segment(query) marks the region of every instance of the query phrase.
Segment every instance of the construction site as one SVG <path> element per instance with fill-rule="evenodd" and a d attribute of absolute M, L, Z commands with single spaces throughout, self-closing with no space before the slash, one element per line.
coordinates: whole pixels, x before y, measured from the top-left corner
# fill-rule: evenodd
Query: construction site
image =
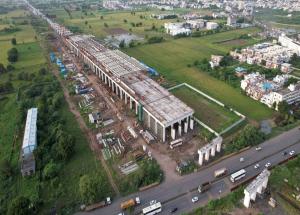
<path fill-rule="evenodd" d="M 59 71 L 65 83 L 74 95 L 71 97 L 93 136 L 96 143 L 93 147 L 105 161 L 109 167 L 116 182 L 143 167 L 143 161 L 149 162 L 154 158 L 167 175 L 171 175 L 171 178 L 177 177 L 178 165 L 187 161 L 194 164 L 195 156 L 200 144 L 197 136 L 198 130 L 193 118 L 194 110 L 177 98 L 151 78 L 149 69 L 146 65 L 118 50 L 111 50 L 103 45 L 90 35 L 76 35 L 63 26 L 52 21 L 38 10 L 28 4 L 29 9 L 36 15 L 42 17 L 56 34 L 50 45 L 53 52 L 50 53 L 50 61 Z"/>

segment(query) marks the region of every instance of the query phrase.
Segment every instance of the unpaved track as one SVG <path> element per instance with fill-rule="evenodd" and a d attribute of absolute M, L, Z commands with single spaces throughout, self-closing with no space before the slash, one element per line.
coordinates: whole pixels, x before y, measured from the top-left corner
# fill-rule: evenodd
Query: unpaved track
<path fill-rule="evenodd" d="M 74 114 L 77 121 L 79 125 L 81 130 L 82 130 L 90 144 L 89 145 L 91 149 L 99 160 L 100 160 L 104 169 L 107 174 L 108 178 L 113 189 L 117 196 L 121 195 L 120 194 L 120 193 L 117 186 L 114 181 L 110 171 L 105 161 L 101 155 L 101 152 L 97 146 L 97 141 L 95 137 L 95 136 L 86 125 L 80 113 L 77 109 L 70 96 L 68 90 L 65 86 L 57 70 L 50 69 L 57 78 L 60 83 L 61 87 L 62 87 L 65 99 L 67 101 L 70 111 Z"/>

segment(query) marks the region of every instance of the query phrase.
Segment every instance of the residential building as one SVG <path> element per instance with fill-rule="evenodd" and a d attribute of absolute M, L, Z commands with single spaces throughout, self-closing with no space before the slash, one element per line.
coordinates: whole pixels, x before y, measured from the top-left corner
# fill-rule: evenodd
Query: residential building
<path fill-rule="evenodd" d="M 230 14 L 227 18 L 227 25 L 230 26 L 236 26 L 237 22 L 237 20 L 235 16 L 231 15 Z"/>
<path fill-rule="evenodd" d="M 205 24 L 205 20 L 201 19 L 196 19 L 192 20 L 187 20 L 186 22 L 189 26 L 191 29 L 197 29 L 204 28 Z"/>
<path fill-rule="evenodd" d="M 211 57 L 211 61 L 209 62 L 212 69 L 213 68 L 219 66 L 220 63 L 223 58 L 223 56 L 217 55 L 212 55 Z"/>
<path fill-rule="evenodd" d="M 206 24 L 206 28 L 209 30 L 217 29 L 219 25 L 217 24 L 219 23 L 211 22 L 207 22 Z"/>
<path fill-rule="evenodd" d="M 182 23 L 165 23 L 164 26 L 166 30 L 167 33 L 173 36 L 175 36 L 181 34 L 190 35 L 192 31 L 188 28 L 185 26 L 188 25 L 184 22 L 180 22 Z"/>
<path fill-rule="evenodd" d="M 281 64 L 281 71 L 284 73 L 288 73 L 292 72 L 292 65 L 288 63 L 285 63 Z"/>

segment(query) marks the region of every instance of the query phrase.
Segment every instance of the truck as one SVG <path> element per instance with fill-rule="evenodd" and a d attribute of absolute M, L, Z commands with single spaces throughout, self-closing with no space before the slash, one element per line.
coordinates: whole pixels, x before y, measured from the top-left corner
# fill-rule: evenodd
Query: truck
<path fill-rule="evenodd" d="M 124 210 L 125 210 L 129 208 L 137 205 L 140 204 L 140 198 L 138 197 L 137 196 L 134 200 L 133 198 L 125 201 L 121 203 L 121 209 Z"/>
<path fill-rule="evenodd" d="M 198 192 L 201 193 L 205 192 L 206 191 L 211 187 L 211 183 L 210 182 L 206 182 L 201 184 L 198 186 Z"/>
<path fill-rule="evenodd" d="M 107 197 L 106 200 L 90 205 L 85 207 L 84 211 L 87 212 L 93 211 L 93 210 L 107 206 L 111 204 L 111 200 L 110 197 Z"/>
<path fill-rule="evenodd" d="M 215 179 L 216 178 L 223 176 L 227 174 L 227 169 L 226 168 L 222 168 L 217 170 L 214 172 Z"/>

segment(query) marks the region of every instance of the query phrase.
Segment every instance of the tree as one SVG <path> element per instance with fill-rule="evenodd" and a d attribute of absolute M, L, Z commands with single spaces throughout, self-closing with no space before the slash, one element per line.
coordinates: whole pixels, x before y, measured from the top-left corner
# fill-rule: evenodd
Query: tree
<path fill-rule="evenodd" d="M 257 128 L 253 126 L 249 125 L 247 125 L 233 140 L 232 142 L 227 145 L 226 146 L 225 150 L 228 152 L 234 152 L 242 149 L 248 146 L 253 146 L 258 144 L 265 140 L 265 135 Z"/>
<path fill-rule="evenodd" d="M 0 74 L 2 74 L 8 71 L 6 69 L 5 67 L 1 62 L 0 64 Z"/>
<path fill-rule="evenodd" d="M 131 40 L 128 46 L 131 48 L 134 47 L 135 44 L 133 40 Z"/>
<path fill-rule="evenodd" d="M 220 62 L 220 66 L 222 66 L 223 67 L 232 65 L 234 62 L 234 61 L 233 57 L 228 54 L 224 56 Z"/>
<path fill-rule="evenodd" d="M 12 83 L 10 82 L 6 82 L 4 83 L 0 83 L 0 93 L 9 92 L 13 90 L 14 89 Z"/>
<path fill-rule="evenodd" d="M 46 179 L 50 179 L 55 177 L 55 175 L 56 177 L 59 171 L 59 165 L 58 165 L 51 160 L 50 162 L 46 164 L 43 170 L 43 178 Z"/>
<path fill-rule="evenodd" d="M 17 43 L 16 38 L 12 38 L 11 41 L 12 45 L 16 45 Z"/>
<path fill-rule="evenodd" d="M 39 75 L 46 75 L 47 73 L 47 71 L 44 67 L 39 70 Z"/>
<path fill-rule="evenodd" d="M 13 48 L 9 50 L 7 54 L 8 54 L 8 58 L 7 58 L 9 62 L 14 63 L 12 62 L 17 62 L 18 58 L 18 50 L 15 48 Z"/>
<path fill-rule="evenodd" d="M 0 163 L 0 171 L 1 175 L 2 175 L 6 178 L 12 176 L 13 174 L 13 168 L 9 161 L 5 159 Z"/>
<path fill-rule="evenodd" d="M 125 46 L 125 42 L 126 41 L 122 40 L 119 45 L 120 48 L 124 48 Z"/>
<path fill-rule="evenodd" d="M 9 72 L 14 70 L 15 68 L 13 65 L 9 64 L 8 66 L 7 64 L 6 70 Z"/>
<path fill-rule="evenodd" d="M 30 215 L 34 214 L 33 209 L 31 207 L 31 202 L 28 198 L 21 196 L 19 196 L 12 200 L 10 206 L 9 204 L 8 213 L 6 214 L 11 215 Z"/>
<path fill-rule="evenodd" d="M 108 28 L 108 24 L 106 23 L 104 23 L 104 27 Z"/>
<path fill-rule="evenodd" d="M 95 183 L 95 181 L 91 176 L 87 175 L 83 175 L 80 179 L 79 184 L 79 191 L 81 198 L 84 203 L 91 204 L 96 200 L 97 194 L 97 183 Z"/>
<path fill-rule="evenodd" d="M 58 157 L 59 158 L 66 161 L 67 160 L 70 158 L 73 153 L 74 149 L 74 140 L 73 136 L 70 135 L 63 132 L 62 132 L 57 139 L 57 141 L 55 145 L 56 152 Z"/>
<path fill-rule="evenodd" d="M 163 37 L 153 36 L 154 37 L 150 37 L 148 40 L 148 43 L 151 44 L 155 43 L 159 43 L 163 42 L 164 38 Z"/>
<path fill-rule="evenodd" d="M 282 115 L 288 114 L 289 110 L 289 106 L 287 102 L 285 101 L 281 102 L 279 102 L 277 106 L 279 113 L 284 114 Z"/>

